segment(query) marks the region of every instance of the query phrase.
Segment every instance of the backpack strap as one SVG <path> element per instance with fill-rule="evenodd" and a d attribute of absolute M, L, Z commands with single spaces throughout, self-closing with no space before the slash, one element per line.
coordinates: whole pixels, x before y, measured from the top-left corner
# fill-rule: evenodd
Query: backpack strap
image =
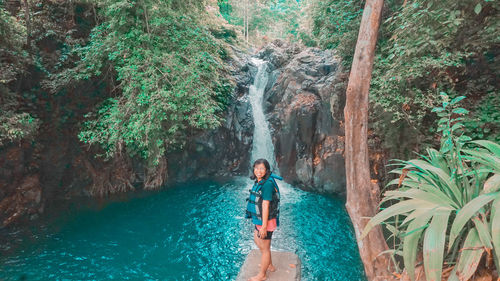
<path fill-rule="evenodd" d="M 276 179 L 281 180 L 283 180 L 283 178 L 279 176 L 272 173 L 271 172 L 270 178 L 271 178 L 277 192 L 279 193 L 279 188 L 277 184 Z"/>
<path fill-rule="evenodd" d="M 277 175 L 273 173 L 271 173 L 270 177 L 275 178 L 273 179 L 283 180 L 283 178 L 282 177 Z"/>

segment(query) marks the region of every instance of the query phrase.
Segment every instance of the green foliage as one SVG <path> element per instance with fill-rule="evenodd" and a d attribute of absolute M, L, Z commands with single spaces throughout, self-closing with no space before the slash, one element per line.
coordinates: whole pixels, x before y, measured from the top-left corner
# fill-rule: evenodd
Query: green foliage
<path fill-rule="evenodd" d="M 79 136 L 82 141 L 92 144 L 99 144 L 105 151 L 105 156 L 110 157 L 124 149 L 132 155 L 138 155 L 148 160 L 150 164 L 156 164 L 163 153 L 183 146 L 187 136 L 193 129 L 213 129 L 220 125 L 222 112 L 227 104 L 232 86 L 225 76 L 224 65 L 220 57 L 225 52 L 223 48 L 200 22 L 199 17 L 203 10 L 183 10 L 182 1 L 139 1 L 111 0 L 102 2 L 99 10 L 103 19 L 102 23 L 93 29 L 90 42 L 78 50 L 82 60 L 73 71 L 79 79 L 87 79 L 93 76 L 114 75 L 116 79 L 114 95 L 105 101 L 96 112 L 89 113 Z"/>
<path fill-rule="evenodd" d="M 224 18 L 225 19 L 230 23 L 232 18 L 231 15 L 233 11 L 233 8 L 230 2 L 230 0 L 219 0 L 217 1 L 220 13 Z"/>
<path fill-rule="evenodd" d="M 371 90 L 372 100 L 375 107 L 379 107 L 392 115 L 391 123 L 404 122 L 421 134 L 425 129 L 424 121 L 435 104 L 439 92 L 444 90 L 456 96 L 460 95 L 471 96 L 490 91 L 495 82 L 488 73 L 493 65 L 485 60 L 482 65 L 478 60 L 493 50 L 498 39 L 493 30 L 499 26 L 493 21 L 499 16 L 487 13 L 479 15 L 473 11 L 475 1 L 415 1 L 399 8 L 384 21 L 385 28 L 382 32 L 390 37 L 382 40 L 375 64 Z M 483 77 L 475 77 L 468 73 L 482 67 L 486 69 Z M 498 4 L 484 3 L 491 12 L 498 10 Z"/>
<path fill-rule="evenodd" d="M 443 100 L 442 107 L 435 107 L 432 111 L 437 113 L 440 118 L 438 122 L 438 128 L 437 132 L 442 132 L 440 153 L 446 153 L 455 150 L 459 151 L 461 150 L 465 142 L 470 141 L 470 137 L 464 135 L 464 126 L 462 122 L 464 118 L 460 116 L 469 113 L 465 108 L 457 107 L 457 103 L 464 99 L 466 96 L 460 96 L 450 100 L 448 95 L 442 92 L 440 94 Z"/>
<path fill-rule="evenodd" d="M 0 73 L 0 84 L 6 84 L 12 81 L 22 68 L 22 63 L 26 61 L 27 54 L 24 53 L 22 48 L 26 43 L 26 28 L 22 25 L 4 9 L 0 4 L 0 68 L 2 70 Z"/>
<path fill-rule="evenodd" d="M 14 142 L 33 137 L 38 129 L 39 125 L 39 120 L 34 118 L 28 113 L 15 113 L 12 111 L 4 111 L 0 109 L 0 147 L 6 143 L 10 142 Z"/>
<path fill-rule="evenodd" d="M 382 138 L 382 143 L 392 156 L 406 157 L 414 150 L 420 151 L 435 144 L 437 117 L 431 111 L 437 104 L 440 92 L 447 92 L 453 97 L 464 96 L 469 97 L 464 107 L 471 111 L 471 117 L 475 121 L 463 121 L 468 135 L 474 139 L 483 139 L 498 140 L 498 101 L 498 87 L 497 78 L 500 74 L 498 55 L 500 8 L 498 1 L 473 0 L 459 1 L 446 0 L 444 1 L 428 0 L 406 1 L 392 0 L 384 3 L 370 90 L 371 109 L 370 114 L 370 122 L 376 134 Z M 309 35 L 323 48 L 334 48 L 341 57 L 348 69 L 351 63 L 365 1 L 344 0 L 340 1 L 329 1 L 309 0 L 307 16 L 313 19 Z M 312 45 L 310 38 L 304 35 L 307 44 Z"/>
<path fill-rule="evenodd" d="M 388 184 L 397 185 L 398 189 L 385 192 L 381 205 L 390 202 L 392 204 L 371 218 L 363 232 L 362 238 L 375 226 L 384 222 L 398 233 L 400 243 L 394 247 L 402 252 L 405 267 L 411 279 L 415 280 L 415 264 L 418 251 L 423 253 L 424 267 L 427 280 L 441 280 L 443 262 L 456 265 L 449 280 L 458 280 L 457 275 L 467 281 L 474 273 L 483 255 L 493 253 L 496 266 L 499 270 L 500 258 L 500 226 L 498 221 L 500 211 L 500 145 L 489 141 L 481 141 L 467 142 L 471 139 L 464 135 L 464 125 L 460 116 L 468 112 L 464 109 L 456 106 L 463 96 L 450 100 L 446 94 L 442 94 L 443 100 L 442 106 L 434 109 L 439 115 L 439 130 L 442 134 L 440 151 L 433 149 L 427 149 L 427 156 L 421 155 L 422 159 L 415 159 L 407 161 L 396 161 L 400 167 L 391 172 L 401 176 Z M 388 221 L 392 217 L 399 217 L 394 221 Z M 471 148 L 464 148 L 467 144 Z"/>
<path fill-rule="evenodd" d="M 243 28 L 245 13 L 248 13 L 249 24 L 248 28 L 249 36 L 249 41 L 255 44 L 262 43 L 267 36 L 268 39 L 279 38 L 284 39 L 288 37 L 297 37 L 299 25 L 298 21 L 300 10 L 300 5 L 299 1 L 293 0 L 268 0 L 248 1 L 248 7 L 245 8 L 246 1 L 230 0 L 218 0 L 218 4 L 220 13 L 230 24 Z"/>
<path fill-rule="evenodd" d="M 229 43 L 233 43 L 236 38 L 237 38 L 237 34 L 235 30 L 226 28 L 224 27 L 219 27 L 219 29 L 212 29 L 210 30 L 214 37 L 218 39 L 225 39 L 223 40 Z M 221 56 L 224 56 L 224 54 L 221 54 Z"/>
<path fill-rule="evenodd" d="M 318 43 L 320 47 L 328 49 L 336 49 L 343 59 L 343 63 L 350 66 L 352 59 L 359 29 L 364 3 L 366 1 L 358 0 L 349 0 L 343 1 L 329 0 L 327 1 L 312 1 L 310 9 L 310 13 L 312 14 L 313 22 L 311 33 Z M 307 35 L 302 35 L 302 37 L 307 37 Z"/>
<path fill-rule="evenodd" d="M 0 4 L 0 79 L 0 86 L 7 86 L 8 83 L 12 82 L 23 69 L 23 63 L 25 63 L 27 59 L 27 54 L 24 52 L 22 47 L 26 44 L 26 28 L 22 25 L 4 9 L 3 5 Z"/>
<path fill-rule="evenodd" d="M 473 113 L 470 119 L 463 121 L 469 136 L 474 139 L 488 139 L 493 141 L 500 142 L 500 121 L 500 92 L 491 92 L 487 94 L 471 109 Z"/>
<path fill-rule="evenodd" d="M 17 99 L 15 93 L 11 92 L 8 85 L 16 79 L 25 69 L 25 65 L 30 61 L 28 54 L 22 49 L 26 42 L 26 28 L 0 6 L 0 146 L 10 142 L 14 142 L 34 136 L 39 125 L 39 120 L 35 118 L 27 112 L 21 112 L 18 110 L 19 104 Z"/>

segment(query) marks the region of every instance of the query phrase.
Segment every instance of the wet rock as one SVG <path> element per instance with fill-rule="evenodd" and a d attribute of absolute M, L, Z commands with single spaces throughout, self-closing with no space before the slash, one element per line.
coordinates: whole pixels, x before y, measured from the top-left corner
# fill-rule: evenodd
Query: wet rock
<path fill-rule="evenodd" d="M 271 62 L 272 73 L 279 73 L 274 85 L 265 92 L 265 110 L 271 126 L 272 136 L 280 172 L 286 181 L 307 190 L 314 190 L 320 192 L 340 194 L 345 193 L 345 173 L 343 153 L 343 131 L 341 121 L 343 117 L 343 109 L 345 101 L 343 84 L 344 78 L 340 70 L 340 60 L 329 50 L 323 51 L 316 48 L 306 48 L 302 46 L 275 41 L 262 49 L 258 56 L 263 59 Z"/>
<path fill-rule="evenodd" d="M 33 154 L 37 151 L 36 147 L 30 142 L 21 142 L 19 143 L 14 143 L 2 147 L 0 151 L 0 228 L 8 226 L 21 220 L 25 221 L 36 218 L 39 213 L 43 212 L 44 206 L 40 181 L 37 164 L 34 160 Z"/>
<path fill-rule="evenodd" d="M 28 219 L 33 219 L 37 217 L 39 213 L 43 212 L 42 195 L 42 190 L 40 184 L 39 176 L 36 173 L 25 177 L 16 188 L 14 192 L 9 196 L 3 198 L 0 202 L 1 227 L 5 227 L 23 218 Z"/>

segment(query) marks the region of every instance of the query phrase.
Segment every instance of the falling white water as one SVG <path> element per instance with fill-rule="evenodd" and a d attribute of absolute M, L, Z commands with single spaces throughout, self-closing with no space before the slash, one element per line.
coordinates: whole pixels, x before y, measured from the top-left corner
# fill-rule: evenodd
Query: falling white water
<path fill-rule="evenodd" d="M 251 104 L 254 124 L 253 144 L 251 154 L 251 161 L 250 165 L 252 166 L 254 161 L 260 158 L 267 159 L 271 167 L 271 171 L 276 174 L 279 174 L 278 167 L 275 159 L 274 148 L 272 141 L 268 123 L 263 112 L 263 96 L 269 77 L 267 62 L 252 57 L 252 61 L 258 68 L 254 81 L 249 90 L 249 100 Z M 297 249 L 289 245 L 298 245 L 295 239 L 295 235 L 289 235 L 297 232 L 296 227 L 290 220 L 293 216 L 286 211 L 291 209 L 286 205 L 293 205 L 302 200 L 300 194 L 304 192 L 294 188 L 283 180 L 278 182 L 280 193 L 280 209 L 284 211 L 280 214 L 280 224 L 279 229 L 273 237 L 274 240 L 271 248 L 280 251 L 296 251 Z M 240 248 L 247 252 L 257 247 L 251 243 L 248 246 L 250 239 L 240 240 Z M 250 179 L 246 178 L 247 185 L 243 184 L 244 189 L 252 188 L 253 183 Z"/>
<path fill-rule="evenodd" d="M 275 160 L 274 149 L 271 137 L 268 123 L 263 112 L 263 96 L 269 77 L 267 62 L 252 57 L 252 62 L 257 65 L 258 69 L 253 85 L 250 86 L 249 93 L 249 98 L 252 108 L 254 125 L 255 123 L 253 138 L 253 142 L 250 165 L 253 165 L 254 161 L 260 158 L 263 158 L 267 160 L 271 166 L 271 170 L 276 173 L 277 171 L 277 165 Z"/>

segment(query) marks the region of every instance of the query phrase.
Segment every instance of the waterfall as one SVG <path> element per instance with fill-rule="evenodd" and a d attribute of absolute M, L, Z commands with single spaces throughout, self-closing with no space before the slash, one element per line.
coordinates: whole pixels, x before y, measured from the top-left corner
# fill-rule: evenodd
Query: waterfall
<path fill-rule="evenodd" d="M 251 161 L 250 165 L 253 165 L 254 161 L 260 158 L 264 158 L 268 160 L 272 171 L 277 171 L 277 164 L 275 159 L 274 150 L 268 123 L 263 112 L 263 96 L 269 77 L 267 62 L 252 57 L 252 61 L 258 68 L 258 70 L 253 85 L 250 86 L 249 93 L 249 100 L 252 106 L 253 120 L 255 125 L 254 127 L 253 142 L 251 156 Z"/>

